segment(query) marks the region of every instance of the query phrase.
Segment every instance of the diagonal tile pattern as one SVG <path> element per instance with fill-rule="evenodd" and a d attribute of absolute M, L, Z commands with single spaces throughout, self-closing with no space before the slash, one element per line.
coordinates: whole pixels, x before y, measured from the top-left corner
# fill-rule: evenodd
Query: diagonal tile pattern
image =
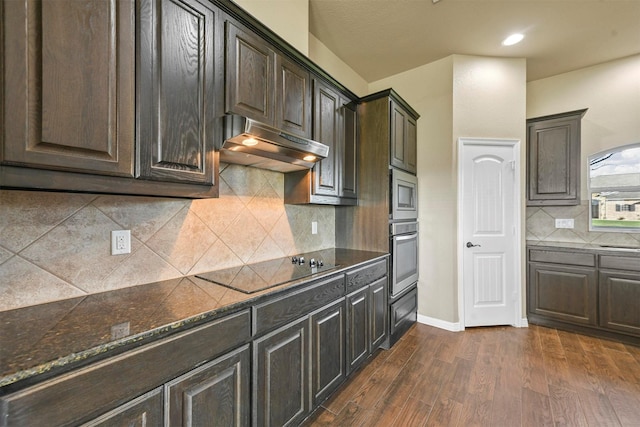
<path fill-rule="evenodd" d="M 0 311 L 6 310 L 115 289 L 182 277 L 188 275 L 335 246 L 335 212 L 332 206 L 298 206 L 284 205 L 284 174 L 236 165 L 222 164 L 220 170 L 220 199 L 190 200 L 147 197 L 35 192 L 0 190 Z M 110 231 L 130 228 L 132 236 L 132 254 L 112 256 L 110 252 Z M 311 221 L 318 221 L 319 234 L 311 236 Z"/>
<path fill-rule="evenodd" d="M 640 234 L 608 232 L 595 232 L 589 231 L 589 207 L 586 201 L 581 204 L 577 206 L 555 207 L 527 207 L 526 216 L 526 224 L 527 240 L 578 243 L 584 243 L 640 246 Z M 574 229 L 555 228 L 555 222 L 557 218 L 574 219 Z"/>

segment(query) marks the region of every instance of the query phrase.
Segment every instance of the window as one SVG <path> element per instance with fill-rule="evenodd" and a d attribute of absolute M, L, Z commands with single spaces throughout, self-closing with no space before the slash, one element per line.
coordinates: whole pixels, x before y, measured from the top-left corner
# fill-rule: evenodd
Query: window
<path fill-rule="evenodd" d="M 588 184 L 591 201 L 590 217 L 590 230 L 597 231 L 640 232 L 640 144 L 631 144 L 589 156 L 589 179 Z"/>

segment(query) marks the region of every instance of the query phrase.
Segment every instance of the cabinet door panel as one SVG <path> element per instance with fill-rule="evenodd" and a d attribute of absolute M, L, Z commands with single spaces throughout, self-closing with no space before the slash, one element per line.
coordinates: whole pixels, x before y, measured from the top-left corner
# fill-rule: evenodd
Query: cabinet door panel
<path fill-rule="evenodd" d="M 341 99 L 340 95 L 316 80 L 314 84 L 314 139 L 330 147 L 328 157 L 322 160 L 315 165 L 313 169 L 314 177 L 314 193 L 320 195 L 339 196 L 338 171 L 340 147 L 341 138 L 340 134 L 341 124 Z"/>
<path fill-rule="evenodd" d="M 553 116 L 527 120 L 527 167 L 528 173 L 527 180 L 527 204 L 532 206 L 551 205 L 576 205 L 580 203 L 580 163 L 581 119 L 586 110 L 582 110 Z"/>
<path fill-rule="evenodd" d="M 311 85 L 309 72 L 281 55 L 276 55 L 276 88 L 277 92 L 276 97 L 276 127 L 303 137 L 311 137 Z"/>
<path fill-rule="evenodd" d="M 158 426 L 163 424 L 163 387 L 158 388 L 115 409 L 85 424 L 80 427 L 101 427 L 116 426 L 137 427 Z"/>
<path fill-rule="evenodd" d="M 529 263 L 529 309 L 531 313 L 577 324 L 596 325 L 596 270 L 592 268 L 587 268 Z"/>
<path fill-rule="evenodd" d="M 226 26 L 226 111 L 242 115 L 270 125 L 275 123 L 274 75 L 275 59 L 275 51 L 271 49 L 268 43 L 256 35 L 237 26 L 228 20 Z"/>
<path fill-rule="evenodd" d="M 609 329 L 631 334 L 636 336 L 640 336 L 640 311 L 638 308 L 638 301 L 640 301 L 640 274 L 616 272 L 600 272 L 599 282 L 600 312 L 600 326 Z"/>
<path fill-rule="evenodd" d="M 406 124 L 406 169 L 410 172 L 416 173 L 417 169 L 417 122 L 408 116 Z"/>
<path fill-rule="evenodd" d="M 172 381 L 165 386 L 167 399 L 166 417 L 167 425 L 176 426 L 244 426 L 249 425 L 250 414 L 249 401 L 250 355 L 249 346 L 246 345 L 231 353 L 202 366 Z"/>
<path fill-rule="evenodd" d="M 341 196 L 348 198 L 357 198 L 357 115 L 356 111 L 348 107 L 343 107 L 343 114 L 344 135 L 341 159 Z"/>
<path fill-rule="evenodd" d="M 138 73 L 140 152 L 140 177 L 168 181 L 210 184 L 214 183 L 214 127 L 216 86 L 215 33 L 215 14 L 213 10 L 194 0 L 142 0 L 139 14 L 140 24 L 140 62 Z"/>
<path fill-rule="evenodd" d="M 388 289 L 387 285 L 388 279 L 386 276 L 369 285 L 370 295 L 370 302 L 371 306 L 370 311 L 370 335 L 371 339 L 370 348 L 370 352 L 372 352 L 382 345 L 387 335 L 387 318 L 388 308 L 387 301 Z"/>
<path fill-rule="evenodd" d="M 312 341 L 311 352 L 312 391 L 313 407 L 319 404 L 344 380 L 346 372 L 345 359 L 345 338 L 344 334 L 345 326 L 345 302 L 342 298 L 340 302 L 311 316 L 311 337 Z"/>
<path fill-rule="evenodd" d="M 267 426 L 274 426 L 295 425 L 305 418 L 309 410 L 308 387 L 308 337 L 309 329 L 308 316 L 301 320 L 278 330 L 271 334 L 259 339 L 254 342 L 254 385 L 253 389 L 254 425 Z"/>
<path fill-rule="evenodd" d="M 397 105 L 391 100 L 390 105 L 391 109 L 390 113 L 391 127 L 391 139 L 390 143 L 391 155 L 390 160 L 392 166 L 398 167 L 404 169 L 406 162 L 406 147 L 405 142 L 407 137 L 405 123 L 407 119 L 406 113 Z"/>
<path fill-rule="evenodd" d="M 347 359 L 349 371 L 351 371 L 358 367 L 368 357 L 369 351 L 369 300 L 368 295 L 369 289 L 366 287 L 347 296 Z"/>
<path fill-rule="evenodd" d="M 66 0 L 41 2 L 22 0 L 4 2 L 5 47 L 4 51 L 5 81 L 4 90 L 6 107 L 4 113 L 4 146 L 3 160 L 8 163 L 46 168 L 132 177 L 133 173 L 134 123 L 134 12 L 133 1 L 111 1 Z"/>

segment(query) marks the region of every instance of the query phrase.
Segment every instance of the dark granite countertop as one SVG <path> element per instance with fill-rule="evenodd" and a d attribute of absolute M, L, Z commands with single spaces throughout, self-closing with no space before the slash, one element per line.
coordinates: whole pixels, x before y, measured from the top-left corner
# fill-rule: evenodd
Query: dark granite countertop
<path fill-rule="evenodd" d="M 304 255 L 323 259 L 340 267 L 259 292 L 247 294 L 192 276 L 158 282 L 8 311 L 0 312 L 0 395 L 64 372 L 122 352 L 245 308 L 261 300 L 325 276 L 333 275 L 355 266 L 387 255 L 386 253 L 338 249 L 329 249 Z"/>
<path fill-rule="evenodd" d="M 603 254 L 627 256 L 636 256 L 640 257 L 640 247 L 624 246 L 607 245 L 583 243 L 558 242 L 546 241 L 532 241 L 528 240 L 526 243 L 528 248 L 545 249 L 550 249 L 563 251 L 580 252 L 585 252 Z"/>

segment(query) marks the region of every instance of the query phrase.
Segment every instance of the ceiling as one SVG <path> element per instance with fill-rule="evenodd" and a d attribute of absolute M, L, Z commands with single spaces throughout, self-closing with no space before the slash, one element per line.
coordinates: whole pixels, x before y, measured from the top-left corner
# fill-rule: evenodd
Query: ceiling
<path fill-rule="evenodd" d="M 535 80 L 640 53 L 640 0 L 435 0 L 369 0 L 309 0 L 309 31 L 369 83 L 455 54 L 520 58 L 527 58 L 527 81 Z M 501 41 L 512 32 L 522 32 L 526 37 L 521 43 L 510 47 L 501 46 Z"/>

